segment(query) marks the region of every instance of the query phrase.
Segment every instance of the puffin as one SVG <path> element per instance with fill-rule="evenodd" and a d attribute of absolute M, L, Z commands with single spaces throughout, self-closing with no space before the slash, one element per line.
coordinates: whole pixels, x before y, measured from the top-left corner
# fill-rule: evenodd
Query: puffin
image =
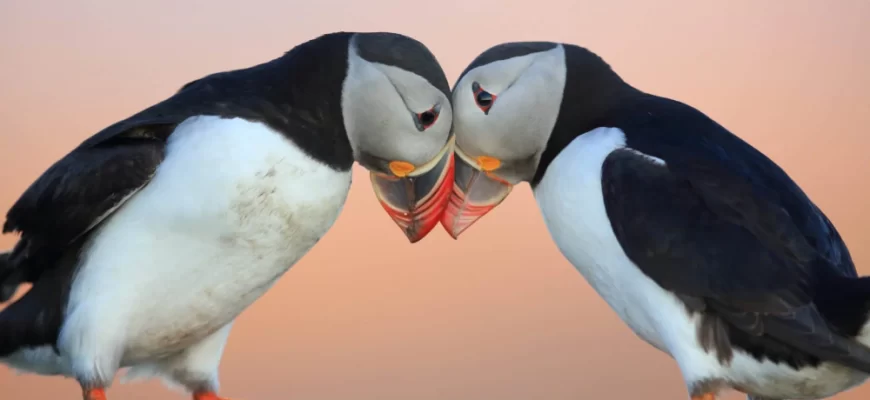
<path fill-rule="evenodd" d="M 455 239 L 504 200 L 516 184 L 529 182 L 551 238 L 561 253 L 639 338 L 671 357 L 678 366 L 691 400 L 714 400 L 725 390 L 736 390 L 755 400 L 821 399 L 860 385 L 870 375 L 870 277 L 859 277 L 846 245 L 831 221 L 784 170 L 758 150 L 697 109 L 679 101 L 647 93 L 627 83 L 599 55 L 571 43 L 541 42 L 506 42 L 485 50 L 466 67 L 453 88 L 456 178 L 441 224 Z"/>
<path fill-rule="evenodd" d="M 384 209 L 411 243 L 421 240 L 437 225 L 453 185 L 452 116 L 449 83 L 437 60 L 424 44 L 408 36 L 387 32 L 332 32 L 310 39 L 271 61 L 241 69 L 215 73 L 190 82 L 164 100 L 94 134 L 46 169 L 9 209 L 2 231 L 20 234 L 14 248 L 0 256 L 0 301 L 9 302 L 17 288 L 28 283 L 31 288 L 0 312 L 0 363 L 22 372 L 73 378 L 80 384 L 84 400 L 103 400 L 114 377 L 123 369 L 128 371 L 124 379 L 160 378 L 171 387 L 184 389 L 196 400 L 218 400 L 220 360 L 234 320 L 319 241 L 337 219 L 348 194 L 354 162 L 369 170 L 374 191 Z"/>

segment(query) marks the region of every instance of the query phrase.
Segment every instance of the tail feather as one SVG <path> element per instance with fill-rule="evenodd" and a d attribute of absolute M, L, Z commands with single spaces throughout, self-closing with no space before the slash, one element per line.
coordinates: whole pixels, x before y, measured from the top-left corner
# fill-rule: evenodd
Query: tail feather
<path fill-rule="evenodd" d="M 818 313 L 826 320 L 828 326 L 834 334 L 832 345 L 840 349 L 845 353 L 829 359 L 870 374 L 870 323 L 870 276 L 862 277 L 829 276 L 821 280 L 814 301 Z"/>
<path fill-rule="evenodd" d="M 33 295 L 33 291 L 29 291 L 21 298 L 0 312 L 0 357 L 5 357 L 23 348 L 28 348 L 50 344 L 54 345 L 59 329 L 58 316 L 51 310 L 46 309 L 38 297 Z"/>
<path fill-rule="evenodd" d="M 870 276 L 856 278 L 840 276 L 824 278 L 815 295 L 814 302 L 820 314 L 824 317 L 835 332 L 847 338 L 857 338 L 865 328 L 870 318 Z"/>
<path fill-rule="evenodd" d="M 63 252 L 59 253 L 49 248 L 42 247 L 37 251 L 32 251 L 32 241 L 21 239 L 12 251 L 0 254 L 0 302 L 8 301 L 21 284 L 33 283 L 27 292 L 0 312 L 0 358 L 7 357 L 18 351 L 39 348 L 55 349 L 60 331 L 64 321 L 65 311 L 72 280 L 78 265 L 78 255 L 84 239 L 63 248 Z"/>
<path fill-rule="evenodd" d="M 55 346 L 56 342 L 63 320 L 65 301 L 68 291 L 68 271 L 61 269 L 54 269 L 47 272 L 21 297 L 0 312 L 0 357 L 5 357 L 23 348 L 33 348 L 47 345 L 51 347 Z M 16 289 L 20 281 L 8 280 L 1 282 L 2 286 L 9 282 L 15 282 Z"/>
<path fill-rule="evenodd" d="M 0 254 L 0 304 L 8 302 L 15 294 L 21 285 L 27 283 L 32 283 L 33 280 L 26 275 L 27 268 L 22 268 L 21 254 L 26 241 L 20 240 L 14 249 Z"/>
<path fill-rule="evenodd" d="M 15 293 L 19 285 L 17 282 L 13 284 L 17 279 L 18 281 L 16 270 L 10 263 L 11 250 L 0 254 L 0 304 L 7 302 Z"/>

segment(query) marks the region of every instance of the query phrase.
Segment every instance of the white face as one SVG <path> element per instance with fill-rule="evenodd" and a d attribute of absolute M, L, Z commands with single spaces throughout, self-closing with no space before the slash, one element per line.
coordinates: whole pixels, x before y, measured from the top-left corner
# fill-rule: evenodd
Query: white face
<path fill-rule="evenodd" d="M 455 109 L 454 128 L 456 135 L 456 146 L 459 151 L 473 160 L 480 156 L 490 157 L 500 160 L 502 166 L 492 173 L 512 184 L 532 179 L 534 173 L 557 119 L 562 100 L 566 77 L 565 51 L 560 44 L 550 50 L 502 60 L 480 66 L 466 73 L 453 89 L 453 104 Z M 478 95 L 481 90 L 491 94 L 494 99 L 488 109 L 480 104 Z"/>
<path fill-rule="evenodd" d="M 446 144 L 451 130 L 453 113 L 449 99 L 423 77 L 399 68 L 365 60 L 358 55 L 355 46 L 351 45 L 349 53 L 349 71 L 343 87 L 342 106 L 344 122 L 356 159 L 360 161 L 362 153 L 385 160 L 407 162 L 419 167 L 433 160 Z M 434 110 L 437 117 L 431 124 L 426 124 L 431 114 L 423 114 Z"/>

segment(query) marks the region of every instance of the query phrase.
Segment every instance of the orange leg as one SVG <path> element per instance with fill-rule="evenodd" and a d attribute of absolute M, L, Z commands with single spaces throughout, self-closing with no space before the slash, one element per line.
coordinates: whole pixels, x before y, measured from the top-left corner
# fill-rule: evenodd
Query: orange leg
<path fill-rule="evenodd" d="M 216 393 L 212 392 L 198 392 L 193 394 L 193 400 L 230 400 L 218 396 Z"/>
<path fill-rule="evenodd" d="M 107 398 L 105 393 L 105 389 L 101 388 L 94 389 L 90 389 L 84 390 L 83 396 L 84 400 L 106 400 Z"/>
<path fill-rule="evenodd" d="M 706 393 L 698 396 L 693 396 L 692 395 L 691 400 L 716 400 L 716 395 L 711 393 Z"/>

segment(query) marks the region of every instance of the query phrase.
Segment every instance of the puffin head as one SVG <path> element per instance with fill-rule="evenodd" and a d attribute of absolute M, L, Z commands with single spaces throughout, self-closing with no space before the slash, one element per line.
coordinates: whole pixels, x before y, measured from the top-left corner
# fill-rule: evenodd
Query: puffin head
<path fill-rule="evenodd" d="M 412 243 L 422 239 L 438 224 L 449 196 L 453 181 L 453 145 L 452 128 L 453 114 L 448 81 L 437 59 L 423 44 L 409 37 L 393 33 L 372 32 L 368 33 L 354 33 L 349 39 L 347 72 L 342 86 L 341 103 L 342 116 L 355 161 L 370 171 L 371 181 L 376 195 L 383 207 Z"/>
<path fill-rule="evenodd" d="M 609 108 L 618 103 L 622 95 L 633 89 L 622 81 L 601 58 L 586 49 L 573 45 L 549 42 L 510 42 L 489 48 L 472 61 L 461 75 L 453 89 L 455 145 L 455 181 L 450 200 L 442 217 L 442 224 L 454 239 L 503 201 L 518 182 L 538 182 L 555 154 L 572 139 L 592 129 Z"/>

